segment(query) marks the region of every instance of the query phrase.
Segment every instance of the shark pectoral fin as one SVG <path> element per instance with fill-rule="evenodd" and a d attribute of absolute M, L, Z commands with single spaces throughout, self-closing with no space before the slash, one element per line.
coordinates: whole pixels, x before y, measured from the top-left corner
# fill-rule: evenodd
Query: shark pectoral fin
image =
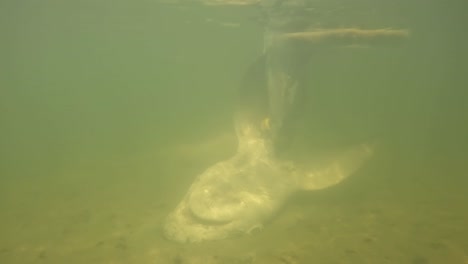
<path fill-rule="evenodd" d="M 363 144 L 346 150 L 338 154 L 331 158 L 327 159 L 328 161 L 321 163 L 323 164 L 312 169 L 303 171 L 300 180 L 298 178 L 299 188 L 306 190 L 315 190 L 329 187 L 339 183 L 355 172 L 357 170 L 373 155 L 374 145 L 370 144 Z"/>

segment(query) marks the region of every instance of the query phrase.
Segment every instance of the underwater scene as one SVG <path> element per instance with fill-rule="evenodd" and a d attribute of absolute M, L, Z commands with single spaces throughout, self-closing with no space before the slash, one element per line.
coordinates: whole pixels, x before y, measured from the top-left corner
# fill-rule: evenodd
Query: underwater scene
<path fill-rule="evenodd" d="M 467 1 L 309 0 L 137 0 L 25 1 L 1 0 L 0 13 L 0 264 L 52 263 L 153 264 L 364 264 L 468 264 L 468 39 Z"/>

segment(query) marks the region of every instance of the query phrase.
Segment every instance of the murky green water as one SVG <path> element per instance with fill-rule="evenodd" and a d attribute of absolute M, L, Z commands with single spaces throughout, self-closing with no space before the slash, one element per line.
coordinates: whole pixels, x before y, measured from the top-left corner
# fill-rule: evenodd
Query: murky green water
<path fill-rule="evenodd" d="M 381 142 L 375 156 L 364 168 L 347 181 L 333 188 L 294 196 L 287 205 L 262 231 L 249 236 L 193 245 L 181 245 L 165 240 L 160 232 L 162 222 L 184 194 L 195 176 L 208 166 L 233 154 L 236 144 L 231 121 L 236 90 L 246 69 L 262 51 L 263 29 L 256 21 L 258 9 L 239 7 L 204 7 L 197 5 L 163 5 L 150 1 L 0 1 L 0 56 L 0 263 L 391 263 L 468 263 L 467 156 L 468 139 L 467 43 L 465 11 L 468 6 L 462 1 L 431 1 L 426 3 L 366 2 L 317 2 L 317 23 L 324 27 L 405 28 L 411 30 L 411 37 L 398 45 L 371 47 L 324 47 L 314 50 L 309 67 L 306 102 L 290 134 L 295 138 L 290 151 L 300 153 L 315 146 L 321 148 L 372 139 Z"/>

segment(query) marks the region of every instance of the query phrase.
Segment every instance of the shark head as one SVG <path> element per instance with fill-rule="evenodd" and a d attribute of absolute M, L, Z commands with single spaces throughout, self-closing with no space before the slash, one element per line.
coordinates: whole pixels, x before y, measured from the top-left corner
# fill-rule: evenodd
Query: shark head
<path fill-rule="evenodd" d="M 366 144 L 357 146 L 349 149 L 320 164 L 308 169 L 299 168 L 292 163 L 275 159 L 271 151 L 268 140 L 262 137 L 250 127 L 245 127 L 242 133 L 238 133 L 239 146 L 237 152 L 232 158 L 217 163 L 207 169 L 197 177 L 182 200 L 168 216 L 164 226 L 164 234 L 168 239 L 183 243 L 198 242 L 223 239 L 242 234 L 249 234 L 254 230 L 263 227 L 264 223 L 274 215 L 286 202 L 288 198 L 295 192 L 302 189 L 313 190 L 326 188 L 340 182 L 357 169 L 372 153 L 372 147 Z"/>

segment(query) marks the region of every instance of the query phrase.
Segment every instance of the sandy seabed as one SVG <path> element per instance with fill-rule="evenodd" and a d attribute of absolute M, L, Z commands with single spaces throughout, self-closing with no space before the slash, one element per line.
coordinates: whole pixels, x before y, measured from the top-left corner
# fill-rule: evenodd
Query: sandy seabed
<path fill-rule="evenodd" d="M 233 147 L 232 138 L 225 137 L 226 144 L 212 143 L 183 145 L 167 150 L 151 151 L 121 160 L 100 161 L 95 164 L 83 164 L 46 176 L 14 178 L 1 187 L 0 263 L 16 264 L 23 263 L 102 263 L 106 264 L 135 263 L 191 264 L 244 263 L 260 264 L 333 263 L 393 263 L 426 264 L 441 263 L 468 264 L 468 211 L 466 205 L 468 194 L 463 191 L 463 182 L 449 181 L 435 175 L 440 171 L 463 174 L 452 165 L 437 164 L 439 170 L 406 162 L 387 164 L 384 157 L 378 158 L 354 177 L 336 187 L 316 192 L 301 193 L 293 197 L 282 211 L 260 230 L 251 235 L 218 241 L 195 244 L 177 244 L 163 238 L 161 227 L 165 217 L 181 198 L 195 176 L 211 163 L 232 154 Z"/>

